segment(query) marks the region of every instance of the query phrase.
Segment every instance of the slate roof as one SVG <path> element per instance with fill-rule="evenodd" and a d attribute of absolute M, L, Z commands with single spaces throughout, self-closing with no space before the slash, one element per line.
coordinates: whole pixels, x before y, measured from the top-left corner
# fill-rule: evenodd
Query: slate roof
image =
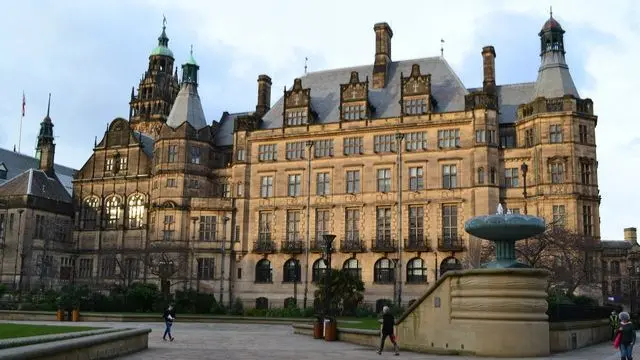
<path fill-rule="evenodd" d="M 240 116 L 245 116 L 251 114 L 251 112 L 246 112 L 232 113 L 224 112 L 219 123 L 218 131 L 215 136 L 214 141 L 217 146 L 233 146 L 233 136 L 234 126 L 236 119 Z"/>
<path fill-rule="evenodd" d="M 43 171 L 35 169 L 29 169 L 0 185 L 0 196 L 23 195 L 28 195 L 67 203 L 71 203 L 71 195 L 60 181 L 55 177 L 50 177 Z"/>
<path fill-rule="evenodd" d="M 566 95 L 572 95 L 579 98 L 579 94 L 570 74 L 568 66 L 565 62 L 564 55 L 559 51 L 549 51 L 543 55 L 537 78 L 535 92 L 535 97 L 557 98 Z"/>
<path fill-rule="evenodd" d="M 153 151 L 154 139 L 143 133 L 137 132 L 139 131 L 134 131 L 134 136 L 137 138 L 142 140 L 143 148 L 144 153 L 148 156 L 151 157 L 153 156 Z"/>
<path fill-rule="evenodd" d="M 197 131 L 204 128 L 207 124 L 196 85 L 191 83 L 184 83 L 181 88 L 176 98 L 172 107 L 166 123 L 174 129 L 186 122 L 190 123 Z"/>
<path fill-rule="evenodd" d="M 498 99 L 499 112 L 498 117 L 499 123 L 504 124 L 514 123 L 517 119 L 517 109 L 519 105 L 528 103 L 534 99 L 535 88 L 536 82 L 529 82 L 527 83 L 522 83 L 502 85 L 497 86 L 496 88 Z M 481 91 L 483 88 L 469 88 L 469 92 Z"/>
<path fill-rule="evenodd" d="M 465 103 L 464 96 L 469 93 L 461 81 L 443 57 L 431 57 L 425 58 L 392 62 L 388 69 L 388 79 L 386 87 L 382 89 L 374 89 L 369 86 L 369 100 L 376 110 L 372 115 L 374 119 L 398 116 L 400 112 L 400 93 L 401 73 L 406 77 L 410 76 L 412 64 L 419 64 L 421 74 L 431 74 L 431 84 L 432 94 L 438 104 L 435 112 L 442 112 L 463 111 Z M 364 81 L 367 75 L 372 82 L 373 65 L 360 66 L 308 73 L 301 78 L 303 88 L 311 88 L 311 107 L 318 114 L 317 123 L 331 123 L 338 122 L 340 118 L 338 111 L 340 99 L 340 84 L 348 84 L 352 70 L 358 72 L 360 81 Z M 263 118 L 262 127 L 266 129 L 278 128 L 282 127 L 283 98 L 281 97 Z"/>
<path fill-rule="evenodd" d="M 0 148 L 0 164 L 4 164 L 7 169 L 7 179 L 0 179 L 0 185 L 6 182 L 30 169 L 39 169 L 39 160 L 33 157 L 15 152 L 11 150 Z M 73 176 L 76 170 L 62 165 L 54 164 L 54 170 L 58 178 L 70 196 L 73 188 L 72 184 Z"/>

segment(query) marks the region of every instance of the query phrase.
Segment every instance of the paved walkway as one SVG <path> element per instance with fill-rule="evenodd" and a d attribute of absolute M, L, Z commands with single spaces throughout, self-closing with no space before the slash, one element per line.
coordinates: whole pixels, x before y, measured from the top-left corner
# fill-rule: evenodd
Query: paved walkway
<path fill-rule="evenodd" d="M 329 343 L 306 336 L 293 334 L 290 326 L 278 325 L 231 324 L 223 323 L 175 323 L 174 330 L 175 342 L 163 342 L 161 338 L 164 330 L 164 323 L 127 323 L 81 322 L 79 323 L 64 323 L 69 325 L 104 327 L 125 327 L 129 328 L 140 327 L 151 328 L 152 332 L 149 337 L 149 349 L 145 351 L 120 358 L 126 360 L 203 360 L 207 359 L 244 360 L 262 359 L 294 360 L 320 360 L 333 359 L 355 360 L 391 358 L 397 359 L 392 352 L 387 352 L 380 356 L 376 355 L 374 349 L 343 342 L 335 342 Z M 537 360 L 616 360 L 620 357 L 609 342 L 568 353 L 560 354 L 547 358 L 533 358 Z M 481 358 L 454 356 L 441 356 L 402 352 L 399 358 L 406 359 L 437 360 L 495 360 L 488 358 Z M 61 324 L 56 322 L 30 322 L 26 323 Z"/>

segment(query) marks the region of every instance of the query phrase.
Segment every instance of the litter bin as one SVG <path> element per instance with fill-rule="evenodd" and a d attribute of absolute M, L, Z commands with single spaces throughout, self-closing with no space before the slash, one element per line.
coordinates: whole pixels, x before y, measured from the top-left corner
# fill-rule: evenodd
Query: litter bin
<path fill-rule="evenodd" d="M 315 339 L 319 339 L 323 338 L 323 323 L 321 318 L 318 318 L 314 321 L 313 326 L 313 338 Z"/>
<path fill-rule="evenodd" d="M 64 315 L 64 310 L 60 309 L 58 309 L 56 313 L 56 320 L 59 321 L 63 321 L 65 316 Z"/>
<path fill-rule="evenodd" d="M 337 339 L 337 322 L 333 319 L 325 319 L 324 322 L 324 337 L 325 341 L 336 341 Z"/>

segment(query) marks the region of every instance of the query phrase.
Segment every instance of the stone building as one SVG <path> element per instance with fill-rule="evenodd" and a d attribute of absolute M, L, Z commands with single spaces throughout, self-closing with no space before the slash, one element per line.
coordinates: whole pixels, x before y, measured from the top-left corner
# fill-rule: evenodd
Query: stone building
<path fill-rule="evenodd" d="M 167 115 L 177 74 L 169 75 L 174 59 L 163 27 L 159 45 L 149 58 L 149 72 L 132 98 L 130 120 L 115 119 L 74 181 L 74 200 L 78 206 L 75 234 L 80 255 L 78 277 L 100 284 L 119 279 L 159 279 L 165 290 L 190 287 L 217 293 L 225 302 L 237 296 L 249 305 L 282 307 L 289 298 L 310 306 L 316 281 L 326 266 L 321 254 L 324 233 L 336 235 L 332 267 L 346 269 L 364 280 L 367 302 L 398 298 L 405 303 L 417 296 L 444 271 L 460 268 L 469 239 L 462 226 L 469 217 L 494 212 L 499 202 L 512 211 L 538 215 L 588 236 L 599 237 L 599 193 L 597 184 L 595 134 L 596 118 L 591 99 L 580 99 L 565 60 L 564 30 L 552 16 L 539 33 L 541 62 L 536 82 L 496 85 L 495 48 L 489 45 L 482 49 L 483 87 L 467 88 L 442 56 L 400 61 L 391 60 L 392 30 L 387 23 L 375 23 L 374 63 L 367 65 L 308 73 L 294 81 L 271 107 L 271 78 L 260 74 L 256 109 L 243 113 L 224 113 L 219 121 L 206 122 L 197 91 L 198 67 L 192 57 L 183 66 L 180 88 Z"/>
<path fill-rule="evenodd" d="M 72 238 L 72 224 L 73 216 L 71 192 L 71 181 L 75 170 L 54 164 L 55 148 L 53 132 L 53 124 L 47 109 L 47 114 L 41 123 L 37 141 L 36 158 L 0 148 L 0 282 L 12 288 L 29 289 L 27 288 L 55 287 L 71 279 L 73 262 L 70 252 L 73 247 Z"/>
<path fill-rule="evenodd" d="M 629 311 L 636 312 L 640 311 L 640 246 L 637 241 L 637 231 L 635 227 L 624 228 L 624 241 L 602 241 L 600 255 L 602 274 L 602 294 L 604 302 L 624 305 Z"/>

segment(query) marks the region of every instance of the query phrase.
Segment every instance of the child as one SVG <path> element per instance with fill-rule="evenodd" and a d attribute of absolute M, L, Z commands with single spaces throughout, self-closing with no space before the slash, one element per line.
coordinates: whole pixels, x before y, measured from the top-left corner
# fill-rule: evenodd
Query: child
<path fill-rule="evenodd" d="M 382 324 L 381 337 L 381 341 L 380 346 L 377 352 L 380 356 L 383 350 L 385 341 L 388 336 L 394 347 L 395 355 L 397 356 L 399 355 L 399 351 L 394 334 L 394 330 L 395 322 L 394 316 L 390 312 L 389 306 L 383 306 L 383 315 L 381 320 L 379 320 Z"/>

